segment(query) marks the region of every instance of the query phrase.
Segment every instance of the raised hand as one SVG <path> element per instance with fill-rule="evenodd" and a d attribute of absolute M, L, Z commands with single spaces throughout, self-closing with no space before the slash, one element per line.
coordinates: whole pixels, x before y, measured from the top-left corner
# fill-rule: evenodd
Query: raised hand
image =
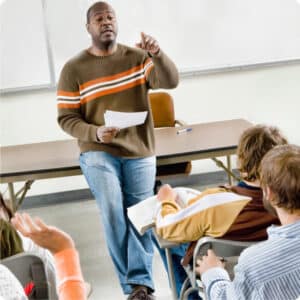
<path fill-rule="evenodd" d="M 149 53 L 153 55 L 157 55 L 159 53 L 160 49 L 158 42 L 152 36 L 148 35 L 144 34 L 146 33 L 141 32 L 141 41 L 135 45 L 138 47 L 149 52 Z"/>
<path fill-rule="evenodd" d="M 53 226 L 49 226 L 44 223 L 40 218 L 31 218 L 28 214 L 24 213 L 22 214 L 16 213 L 14 217 L 11 220 L 13 225 L 20 233 L 26 237 L 30 238 L 33 242 L 40 246 L 49 250 L 53 255 L 63 250 L 75 247 L 74 243 L 72 239 L 68 234 L 61 230 Z"/>

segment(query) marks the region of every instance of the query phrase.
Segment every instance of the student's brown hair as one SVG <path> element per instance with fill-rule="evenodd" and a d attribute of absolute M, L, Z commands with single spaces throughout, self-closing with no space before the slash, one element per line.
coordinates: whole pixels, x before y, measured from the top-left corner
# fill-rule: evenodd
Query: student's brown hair
<path fill-rule="evenodd" d="M 275 146 L 285 144 L 287 144 L 287 140 L 281 133 L 278 128 L 270 126 L 260 125 L 256 125 L 246 130 L 242 135 L 241 134 L 237 151 L 238 162 L 238 166 L 242 179 L 246 180 L 251 182 L 259 179 L 259 167 L 262 159 L 267 152 Z"/>
<path fill-rule="evenodd" d="M 6 204 L 3 197 L 2 193 L 0 193 L 0 209 L 1 207 L 6 215 L 7 215 L 9 221 L 13 216 L 13 212 L 11 210 Z"/>
<path fill-rule="evenodd" d="M 272 192 L 273 198 L 269 199 L 273 205 L 284 208 L 290 212 L 300 209 L 300 147 L 295 145 L 284 145 L 275 147 L 266 154 L 261 163 L 261 183 L 264 190 L 268 186 Z"/>

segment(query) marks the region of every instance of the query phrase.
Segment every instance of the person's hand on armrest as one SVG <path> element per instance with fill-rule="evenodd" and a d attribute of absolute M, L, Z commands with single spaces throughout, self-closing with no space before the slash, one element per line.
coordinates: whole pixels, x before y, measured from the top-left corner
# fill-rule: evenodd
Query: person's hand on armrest
<path fill-rule="evenodd" d="M 197 273 L 201 275 L 207 271 L 213 268 L 220 267 L 220 268 L 224 268 L 225 265 L 224 262 L 222 262 L 220 258 L 216 256 L 213 250 L 209 249 L 207 252 L 207 255 L 204 255 L 201 259 L 197 259 L 197 267 L 195 268 L 196 272 Z"/>
<path fill-rule="evenodd" d="M 11 221 L 15 228 L 22 234 L 26 237 L 30 238 L 33 242 L 40 246 L 49 250 L 53 255 L 66 249 L 75 248 L 74 243 L 70 235 L 55 227 L 46 225 L 40 218 L 34 218 L 34 219 L 25 213 L 19 214 L 17 212 Z"/>

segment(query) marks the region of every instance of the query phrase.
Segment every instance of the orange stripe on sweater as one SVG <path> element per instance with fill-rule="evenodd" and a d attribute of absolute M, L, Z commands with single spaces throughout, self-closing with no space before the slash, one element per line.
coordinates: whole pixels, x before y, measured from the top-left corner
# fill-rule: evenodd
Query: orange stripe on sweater
<path fill-rule="evenodd" d="M 67 108 L 68 109 L 73 109 L 78 108 L 80 107 L 80 103 L 70 104 L 62 103 L 58 103 L 58 108 L 61 109 Z"/>
<path fill-rule="evenodd" d="M 139 85 L 141 85 L 145 83 L 145 78 L 141 78 L 133 82 L 117 87 L 102 91 L 95 93 L 87 97 L 83 98 L 82 97 L 81 104 L 84 104 L 95 99 L 96 98 L 110 94 L 116 93 L 133 87 Z"/>
<path fill-rule="evenodd" d="M 73 92 L 71 92 L 60 90 L 57 91 L 57 96 L 63 96 L 72 97 L 76 97 L 80 96 L 80 92 L 79 91 Z"/>
<path fill-rule="evenodd" d="M 126 76 L 143 69 L 143 65 L 141 63 L 141 65 L 134 67 L 126 71 L 113 75 L 105 77 L 98 78 L 87 82 L 81 85 L 80 86 L 80 90 L 82 90 L 93 85 L 105 82 L 114 80 L 119 79 Z"/>

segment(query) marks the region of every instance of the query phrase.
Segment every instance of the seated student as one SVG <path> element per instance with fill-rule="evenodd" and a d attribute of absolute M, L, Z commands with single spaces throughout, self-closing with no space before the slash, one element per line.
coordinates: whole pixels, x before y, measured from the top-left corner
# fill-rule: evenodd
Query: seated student
<path fill-rule="evenodd" d="M 242 135 L 240 139 L 237 151 L 238 165 L 242 180 L 235 186 L 210 189 L 206 190 L 197 197 L 189 201 L 189 207 L 182 209 L 176 204 L 176 195 L 169 185 L 164 185 L 159 191 L 157 195 L 162 204 L 162 208 L 157 216 L 156 223 L 156 230 L 158 234 L 165 239 L 176 242 L 182 242 L 195 241 L 190 246 L 183 260 L 183 265 L 188 264 L 191 260 L 194 248 L 198 239 L 204 236 L 220 237 L 233 240 L 246 241 L 259 241 L 267 238 L 266 228 L 271 224 L 275 224 L 279 222 L 277 218 L 273 216 L 264 209 L 262 199 L 262 191 L 260 187 L 259 176 L 259 166 L 262 159 L 265 154 L 276 145 L 286 144 L 287 140 L 282 135 L 277 128 L 260 125 L 256 125 L 246 130 Z M 197 212 L 194 207 L 198 205 L 194 202 L 200 201 L 212 194 L 216 194 L 234 197 L 233 193 L 243 196 L 251 197 L 251 201 L 245 200 L 225 203 L 221 206 L 212 206 L 208 209 Z M 177 292 L 179 292 L 182 284 L 185 277 L 179 276 L 175 273 L 177 284 Z M 175 269 L 179 271 L 181 267 L 176 263 Z M 193 208 L 190 206 L 195 203 Z"/>
<path fill-rule="evenodd" d="M 42 220 L 38 218 L 32 219 L 28 214 L 24 213 L 25 214 L 15 214 L 11 221 L 12 223 L 19 232 L 26 237 L 30 238 L 36 244 L 48 250 L 53 254 L 55 262 L 56 273 L 58 281 L 58 289 L 59 299 L 64 300 L 86 300 L 86 290 L 80 266 L 79 257 L 72 239 L 69 235 L 55 227 L 46 225 Z M 8 269 L 2 266 L 1 267 L 0 286 L 6 286 L 6 289 L 0 289 L 0 297 L 6 298 L 8 289 L 9 291 L 13 289 L 8 287 L 13 284 L 18 287 L 13 279 L 12 275 Z M 23 291 L 22 296 L 16 299 L 27 299 Z M 16 290 L 16 295 L 20 295 L 21 291 Z"/>
<path fill-rule="evenodd" d="M 245 299 L 266 299 L 279 300 L 286 299 L 293 300 L 300 296 L 300 174 L 300 147 L 293 145 L 286 145 L 276 147 L 266 154 L 262 161 L 261 168 L 261 183 L 264 194 L 264 202 L 267 209 L 273 209 L 278 216 L 282 226 L 272 226 L 268 228 L 268 240 L 257 244 L 243 251 L 235 268 L 235 279 L 231 281 L 221 262 L 216 256 L 212 250 L 208 250 L 207 256 L 203 256 L 202 260 L 197 260 L 198 266 L 195 270 L 201 274 L 201 279 L 205 286 L 208 299 L 228 299 L 233 300 L 237 299 L 241 300 Z"/>
<path fill-rule="evenodd" d="M 0 259 L 6 258 L 22 252 L 30 252 L 39 256 L 42 260 L 44 264 L 47 277 L 47 279 L 52 287 L 50 293 L 54 297 L 56 294 L 56 280 L 54 262 L 53 256 L 49 252 L 48 250 L 38 246 L 30 239 L 24 236 L 15 230 L 10 221 L 14 215 L 10 209 L 6 204 L 1 193 L 0 194 Z M 27 292 L 30 293 L 31 289 L 26 289 Z"/>
<path fill-rule="evenodd" d="M 198 196 L 189 200 L 187 208 L 180 208 L 176 201 L 176 194 L 169 185 L 164 185 L 159 191 L 157 197 L 161 202 L 162 206 L 156 220 L 156 230 L 159 235 L 165 239 L 177 242 L 195 241 L 204 236 L 220 237 L 233 240 L 246 241 L 252 241 L 263 240 L 267 237 L 266 232 L 266 228 L 271 224 L 278 222 L 278 219 L 265 210 L 262 201 L 262 191 L 260 187 L 259 176 L 259 167 L 261 160 L 266 153 L 276 145 L 286 144 L 287 141 L 276 128 L 259 125 L 256 125 L 246 130 L 242 135 L 240 139 L 237 151 L 239 171 L 242 179 L 236 186 L 226 187 L 211 188 L 204 191 Z M 221 204 L 215 205 L 212 201 L 203 209 L 201 204 L 207 197 L 212 198 L 216 198 L 225 197 Z M 235 195 L 241 195 L 240 199 Z M 233 202 L 233 198 L 238 200 Z M 246 198 L 242 196 L 251 197 Z"/>

